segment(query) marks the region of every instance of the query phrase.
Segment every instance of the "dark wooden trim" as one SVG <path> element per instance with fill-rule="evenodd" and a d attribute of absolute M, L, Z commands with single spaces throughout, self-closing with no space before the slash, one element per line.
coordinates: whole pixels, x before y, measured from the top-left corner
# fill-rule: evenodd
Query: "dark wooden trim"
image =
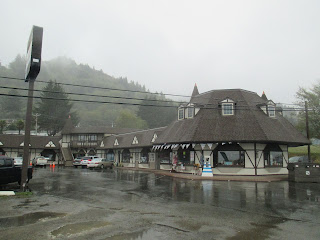
<path fill-rule="evenodd" d="M 254 143 L 254 150 L 255 164 L 254 169 L 255 167 L 255 174 L 257 177 L 257 162 L 256 149 L 256 143 Z"/>

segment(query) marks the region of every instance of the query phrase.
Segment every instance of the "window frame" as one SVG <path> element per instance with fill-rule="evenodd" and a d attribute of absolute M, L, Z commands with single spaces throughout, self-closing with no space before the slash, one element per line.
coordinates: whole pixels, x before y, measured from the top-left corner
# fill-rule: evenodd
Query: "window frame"
<path fill-rule="evenodd" d="M 185 113 L 184 108 L 179 108 L 178 111 L 178 120 L 183 120 L 184 118 Z"/>
<path fill-rule="evenodd" d="M 264 165 L 265 168 L 274 167 L 283 167 L 284 157 L 284 155 L 282 150 L 279 146 L 272 144 L 268 144 L 263 151 L 263 155 Z M 273 164 L 279 162 L 272 159 L 271 158 L 272 153 L 275 154 L 277 153 L 281 155 L 281 163 L 279 164 Z"/>
<path fill-rule="evenodd" d="M 232 102 L 226 102 L 222 103 L 222 115 L 225 116 L 233 116 L 234 114 L 234 103 Z M 229 106 L 227 107 L 231 106 L 231 109 L 227 108 L 227 110 L 225 107 Z M 231 113 L 226 113 L 226 111 L 231 111 Z"/>
<path fill-rule="evenodd" d="M 271 117 L 275 117 L 276 115 L 275 111 L 276 113 L 276 106 L 271 104 L 268 104 L 267 110 L 268 108 L 268 116 Z"/>
<path fill-rule="evenodd" d="M 194 116 L 194 107 L 188 107 L 187 110 L 187 118 L 193 118 Z"/>
<path fill-rule="evenodd" d="M 239 144 L 233 143 L 231 144 L 220 144 L 214 151 L 214 159 L 213 166 L 216 167 L 228 167 L 241 168 L 245 168 L 245 158 L 246 152 Z M 223 158 L 224 158 L 221 152 L 223 152 L 227 154 L 229 152 L 238 152 L 238 159 L 237 159 L 230 161 L 226 161 L 229 162 L 231 163 L 229 164 L 220 164 L 219 159 L 221 154 L 222 159 Z M 233 164 L 237 162 L 237 160 L 239 164 Z"/>

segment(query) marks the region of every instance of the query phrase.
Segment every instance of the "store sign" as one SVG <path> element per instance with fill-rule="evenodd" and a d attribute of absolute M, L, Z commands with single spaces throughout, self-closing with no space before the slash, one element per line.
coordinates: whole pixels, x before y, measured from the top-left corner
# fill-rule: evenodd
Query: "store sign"
<path fill-rule="evenodd" d="M 43 36 L 43 27 L 33 26 L 29 39 L 27 49 L 27 60 L 25 72 L 25 81 L 27 82 L 30 80 L 35 80 L 38 75 L 40 71 L 41 63 L 42 40 Z"/>

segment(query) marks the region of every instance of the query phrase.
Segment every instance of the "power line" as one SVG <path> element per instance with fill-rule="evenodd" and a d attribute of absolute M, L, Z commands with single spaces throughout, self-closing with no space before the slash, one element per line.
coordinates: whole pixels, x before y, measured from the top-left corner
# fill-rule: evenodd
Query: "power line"
<path fill-rule="evenodd" d="M 198 99 L 196 98 L 215 100 L 221 100 L 221 99 L 209 97 L 205 97 L 202 95 L 207 93 L 203 93 L 196 96 L 184 95 L 175 94 L 163 93 L 158 93 L 143 91 L 135 90 L 119 89 L 117 88 L 101 87 L 89 85 L 84 85 L 67 83 L 55 82 L 58 84 L 65 86 L 69 86 L 87 88 L 97 89 L 101 90 L 120 91 L 124 92 L 141 93 L 145 94 L 170 96 L 177 97 L 191 98 Z M 25 79 L 23 78 L 10 77 L 4 76 L 0 76 L 0 78 L 7 79 L 17 80 L 21 81 L 25 81 Z M 49 83 L 50 81 L 37 80 L 37 82 L 44 83 Z M 180 103 L 185 103 L 187 102 L 181 101 L 175 101 L 173 102 Z M 239 100 L 236 102 L 246 102 L 246 100 Z M 256 103 L 263 103 L 263 101 L 258 101 L 260 102 L 253 102 Z M 147 99 L 142 99 L 143 100 L 146 100 L 151 101 L 153 100 Z M 285 105 L 291 105 L 289 104 L 282 104 Z M 207 103 L 208 106 L 211 103 Z M 141 99 L 139 99 L 137 100 L 141 100 Z M 208 93 L 211 91 L 207 92 Z M 166 100 L 161 100 L 164 101 Z M 278 103 L 281 104 L 283 103 Z"/>
<path fill-rule="evenodd" d="M 98 103 L 113 104 L 126 105 L 141 106 L 160 107 L 172 107 L 176 108 L 176 106 L 164 105 L 153 105 L 136 103 L 124 102 L 120 102 L 102 101 L 90 100 L 72 99 L 64 99 L 60 98 L 46 97 L 35 96 L 32 98 L 39 99 L 55 100 L 62 101 L 68 101 L 79 102 L 94 103 Z M 0 96 L 7 96 L 16 97 L 27 98 L 29 97 L 24 95 L 10 94 L 6 94 L 0 93 Z"/>
<path fill-rule="evenodd" d="M 97 89 L 117 91 L 129 92 L 140 93 L 149 94 L 162 95 L 178 97 L 186 97 L 190 98 L 190 96 L 174 94 L 155 93 L 151 92 L 135 90 L 131 90 L 112 88 L 104 87 L 100 87 L 89 85 L 72 84 L 68 83 L 61 83 L 57 82 L 58 84 L 66 86 L 80 87 Z M 8 79 L 25 81 L 25 79 L 21 78 L 12 77 L 0 76 L 0 78 Z M 45 83 L 49 83 L 49 81 L 37 80 L 37 82 Z"/>
<path fill-rule="evenodd" d="M 85 88 L 89 88 L 103 90 L 119 91 L 126 92 L 138 93 L 159 95 L 170 96 L 178 97 L 197 98 L 215 100 L 221 100 L 221 99 L 209 97 L 205 97 L 202 95 L 207 93 L 203 93 L 196 96 L 183 95 L 164 93 L 157 93 L 144 91 L 134 90 L 121 89 L 104 87 L 93 86 L 67 83 L 55 82 L 55 83 L 66 86 L 80 87 Z M 25 81 L 25 79 L 23 78 L 10 77 L 4 76 L 0 76 L 0 78 L 7 79 L 17 80 L 21 81 Z M 126 99 L 133 100 L 139 100 L 156 101 L 160 101 L 165 102 L 168 100 L 155 100 L 151 99 L 133 98 L 128 98 Z M 78 94 L 76 95 L 93 96 L 103 97 L 116 98 L 124 98 L 125 100 L 125 97 L 106 96 L 96 95 L 92 95 Z M 285 103 L 278 103 L 276 104 L 286 105 L 290 105 L 299 106 L 299 104 Z M 187 102 L 181 101 L 167 101 L 169 102 L 173 102 L 181 104 Z M 37 80 L 37 82 L 44 83 L 49 83 L 50 81 Z M 246 102 L 246 100 L 239 100 L 236 102 Z M 258 101 L 260 102 L 252 102 L 255 103 L 263 103 L 263 101 Z M 77 93 L 67 93 L 69 94 L 73 94 L 75 95 Z M 209 103 L 205 104 L 208 105 L 212 105 Z M 23 90 L 25 89 L 20 89 Z M 35 90 L 38 91 L 40 90 Z"/>
<path fill-rule="evenodd" d="M 80 93 L 66 92 L 62 92 L 69 95 L 85 96 L 94 97 L 112 98 L 119 99 L 133 100 L 146 101 L 157 102 L 176 103 L 181 104 L 182 102 L 175 101 L 171 100 L 164 100 L 150 99 L 140 98 L 126 97 L 114 96 L 110 96 L 91 94 Z M 15 90 L 20 90 L 27 91 L 29 90 L 25 88 L 13 87 L 2 87 L 0 88 Z M 36 92 L 40 92 L 55 93 L 62 93 L 58 91 L 41 90 L 35 89 L 32 91 Z"/>
<path fill-rule="evenodd" d="M 77 102 L 96 103 L 113 104 L 126 105 L 139 106 L 158 107 L 172 107 L 177 108 L 177 106 L 167 105 L 161 105 L 143 104 L 139 103 L 121 102 L 100 101 L 93 100 L 73 99 L 58 98 L 50 97 L 46 97 L 34 96 L 34 98 L 39 99 L 55 100 L 62 101 L 70 101 Z M 261 109 L 257 109 L 256 107 L 244 106 L 238 106 L 234 109 L 237 111 L 237 110 L 256 111 L 261 111 Z M 0 96 L 6 96 L 15 97 L 28 98 L 28 96 L 15 94 L 8 94 L 0 93 Z M 289 108 L 291 109 L 282 109 L 282 111 L 302 111 L 306 110 L 303 108 L 299 109 L 297 108 L 293 109 Z M 221 110 L 221 108 L 217 107 L 208 107 L 204 106 L 198 108 L 203 109 L 210 109 Z"/>

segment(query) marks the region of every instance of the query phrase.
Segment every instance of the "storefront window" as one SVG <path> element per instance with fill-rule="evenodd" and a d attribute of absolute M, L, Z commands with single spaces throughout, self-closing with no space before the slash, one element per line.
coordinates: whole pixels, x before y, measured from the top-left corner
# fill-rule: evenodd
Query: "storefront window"
<path fill-rule="evenodd" d="M 123 151 L 122 156 L 122 162 L 125 163 L 130 163 L 130 159 L 131 155 L 130 151 L 126 149 L 126 150 Z"/>
<path fill-rule="evenodd" d="M 108 152 L 106 156 L 106 159 L 110 161 L 114 161 L 114 153 L 112 152 Z"/>
<path fill-rule="evenodd" d="M 188 149 L 179 149 L 178 152 L 178 163 L 181 163 L 185 165 L 192 164 L 194 163 L 192 161 L 191 163 L 191 158 L 194 161 L 194 155 L 191 157 L 191 151 Z M 194 153 L 193 151 L 192 154 L 194 154 Z"/>
<path fill-rule="evenodd" d="M 265 154 L 265 166 L 271 167 L 274 166 L 282 166 L 283 164 L 283 153 L 279 151 L 271 151 L 266 153 Z"/>
<path fill-rule="evenodd" d="M 218 166 L 244 166 L 244 151 L 218 151 Z"/>
<path fill-rule="evenodd" d="M 141 152 L 140 157 L 140 163 L 145 164 L 147 164 L 149 161 L 148 155 L 149 153 L 148 149 L 145 149 Z"/>
<path fill-rule="evenodd" d="M 159 152 L 158 153 L 158 158 L 160 159 L 160 163 L 163 164 L 172 164 L 172 152 L 169 150 L 163 150 Z"/>
<path fill-rule="evenodd" d="M 245 152 L 241 147 L 240 145 L 235 143 L 230 143 L 232 144 L 222 144 L 217 147 L 214 153 L 214 166 L 219 167 L 244 167 L 245 165 Z"/>
<path fill-rule="evenodd" d="M 281 149 L 278 145 L 270 144 L 266 146 L 264 150 L 264 161 L 265 167 L 282 167 L 283 165 L 283 153 Z"/>

